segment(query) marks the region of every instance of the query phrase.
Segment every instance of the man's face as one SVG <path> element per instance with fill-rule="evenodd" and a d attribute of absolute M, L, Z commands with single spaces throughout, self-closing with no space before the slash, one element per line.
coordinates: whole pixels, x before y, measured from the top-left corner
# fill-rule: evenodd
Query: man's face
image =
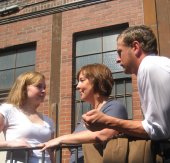
<path fill-rule="evenodd" d="M 117 63 L 118 63 L 124 68 L 124 72 L 128 74 L 132 74 L 133 73 L 133 69 L 132 69 L 134 62 L 133 60 L 134 58 L 133 48 L 131 47 L 126 46 L 124 43 L 122 38 L 119 38 L 117 42 L 117 53 L 118 51 Z"/>

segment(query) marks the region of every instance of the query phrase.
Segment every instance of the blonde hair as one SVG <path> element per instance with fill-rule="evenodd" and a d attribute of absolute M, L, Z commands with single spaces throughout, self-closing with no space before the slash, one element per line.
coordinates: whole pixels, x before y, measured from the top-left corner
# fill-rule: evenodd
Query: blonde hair
<path fill-rule="evenodd" d="M 45 76 L 38 72 L 32 71 L 28 72 L 26 72 L 19 75 L 13 85 L 6 100 L 6 102 L 12 104 L 16 106 L 20 106 L 24 103 L 27 98 L 27 86 L 30 85 L 36 85 L 34 86 L 38 85 L 41 80 L 45 79 Z"/>

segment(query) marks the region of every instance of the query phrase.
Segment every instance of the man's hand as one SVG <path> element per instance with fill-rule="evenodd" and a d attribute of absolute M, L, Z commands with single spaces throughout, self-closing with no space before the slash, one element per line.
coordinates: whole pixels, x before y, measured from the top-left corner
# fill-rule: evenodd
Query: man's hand
<path fill-rule="evenodd" d="M 96 131 L 106 128 L 108 128 L 108 126 L 106 126 L 106 121 L 108 116 L 100 111 L 93 109 L 95 110 L 92 110 L 83 115 L 82 117 L 86 126 L 89 130 Z"/>

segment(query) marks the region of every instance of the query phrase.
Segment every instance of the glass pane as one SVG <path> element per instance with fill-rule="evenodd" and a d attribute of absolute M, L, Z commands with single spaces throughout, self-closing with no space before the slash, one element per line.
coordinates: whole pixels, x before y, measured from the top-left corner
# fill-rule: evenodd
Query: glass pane
<path fill-rule="evenodd" d="M 118 97 L 117 100 L 125 106 L 127 110 L 128 115 L 128 119 L 132 119 L 132 97 Z"/>
<path fill-rule="evenodd" d="M 22 49 L 18 50 L 16 63 L 16 67 L 20 67 L 24 66 L 31 65 L 35 64 L 35 48 L 31 47 L 30 47 L 25 49 Z"/>
<path fill-rule="evenodd" d="M 80 94 L 78 90 L 76 90 L 76 100 L 79 100 L 80 98 Z"/>
<path fill-rule="evenodd" d="M 10 51 L 10 52 L 5 53 L 5 55 L 0 55 L 0 70 L 3 70 L 8 69 L 15 68 L 15 59 L 16 55 L 14 51 Z"/>
<path fill-rule="evenodd" d="M 131 76 L 132 75 L 126 74 L 123 72 L 117 72 L 119 73 L 114 73 L 113 75 L 114 79 L 128 78 L 129 78 L 130 80 Z"/>
<path fill-rule="evenodd" d="M 103 33 L 103 52 L 117 50 L 117 40 L 116 42 L 118 34 L 119 33 L 113 33 L 113 31 L 107 31 Z"/>
<path fill-rule="evenodd" d="M 125 95 L 125 85 L 123 80 L 119 81 L 116 81 L 116 95 Z"/>
<path fill-rule="evenodd" d="M 27 67 L 18 68 L 16 69 L 16 73 L 15 77 L 19 76 L 21 73 L 29 71 L 33 71 L 35 67 L 33 66 L 29 66 Z"/>
<path fill-rule="evenodd" d="M 114 98 L 115 97 L 116 91 L 115 92 L 116 86 L 115 79 L 114 82 L 111 94 Z"/>
<path fill-rule="evenodd" d="M 132 94 L 132 84 L 131 80 L 126 80 L 126 93 L 128 94 Z"/>
<path fill-rule="evenodd" d="M 76 74 L 78 70 L 83 66 L 87 64 L 98 63 L 102 63 L 102 55 L 100 54 L 96 54 L 98 55 L 93 55 L 81 57 L 78 57 L 76 60 Z"/>
<path fill-rule="evenodd" d="M 83 114 L 90 110 L 90 104 L 85 102 L 83 102 L 83 109 L 82 107 L 83 111 L 82 112 Z"/>
<path fill-rule="evenodd" d="M 83 103 L 79 102 L 75 104 L 75 124 L 76 124 L 81 121 L 82 109 L 81 110 L 82 106 L 82 104 Z"/>
<path fill-rule="evenodd" d="M 14 70 L 12 69 L 13 70 L 0 71 L 0 82 L 1 80 L 0 85 L 0 89 L 9 89 L 13 83 L 14 81 Z"/>
<path fill-rule="evenodd" d="M 128 115 L 129 120 L 130 119 L 132 119 L 132 97 L 126 97 L 126 103 Z"/>
<path fill-rule="evenodd" d="M 109 67 L 112 72 L 116 72 L 123 71 L 123 69 L 120 65 L 116 63 L 117 56 L 117 52 L 115 51 L 113 52 L 104 53 L 103 58 L 103 63 Z"/>
<path fill-rule="evenodd" d="M 99 33 L 100 34 L 95 34 L 82 36 L 77 38 L 76 43 L 76 56 L 80 56 L 89 54 L 100 53 L 102 52 L 102 43 L 101 34 Z"/>
<path fill-rule="evenodd" d="M 76 123 L 74 124 L 76 124 L 81 121 L 82 117 L 82 113 L 83 114 L 90 110 L 90 104 L 83 102 L 78 102 L 78 104 L 77 102 L 75 106 L 76 106 L 75 114 L 76 118 L 75 121 Z"/>

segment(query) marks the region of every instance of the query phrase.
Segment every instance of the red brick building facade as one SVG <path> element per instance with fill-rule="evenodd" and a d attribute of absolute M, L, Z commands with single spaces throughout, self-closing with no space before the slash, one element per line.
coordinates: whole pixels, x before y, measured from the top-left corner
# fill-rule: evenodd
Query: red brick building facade
<path fill-rule="evenodd" d="M 26 1 L 14 1 L 0 1 L 0 52 L 11 47 L 15 47 L 21 45 L 25 45 L 28 43 L 34 43 L 36 48 L 35 53 L 35 70 L 41 72 L 46 76 L 47 90 L 47 95 L 45 101 L 39 109 L 43 113 L 53 118 L 56 124 L 56 131 L 57 135 L 61 135 L 71 133 L 73 128 L 73 116 L 74 112 L 73 103 L 73 64 L 74 66 L 73 57 L 75 52 L 74 49 L 74 35 L 86 31 L 110 28 L 124 24 L 130 26 L 144 24 L 151 26 L 158 38 L 159 51 L 163 54 L 169 56 L 168 53 L 170 49 L 169 35 L 170 35 L 168 23 L 169 19 L 167 23 L 168 16 L 163 13 L 165 7 L 168 11 L 168 6 L 164 0 L 160 2 L 157 0 L 118 0 L 78 1 L 50 0 L 46 1 L 40 0 L 39 1 L 33 0 L 28 2 Z M 133 88 L 132 97 L 132 113 L 133 119 L 142 119 L 142 115 L 140 111 L 140 104 L 136 82 L 136 78 L 132 75 L 132 84 Z M 11 6 L 15 8 L 16 6 L 16 11 L 5 11 Z"/>

